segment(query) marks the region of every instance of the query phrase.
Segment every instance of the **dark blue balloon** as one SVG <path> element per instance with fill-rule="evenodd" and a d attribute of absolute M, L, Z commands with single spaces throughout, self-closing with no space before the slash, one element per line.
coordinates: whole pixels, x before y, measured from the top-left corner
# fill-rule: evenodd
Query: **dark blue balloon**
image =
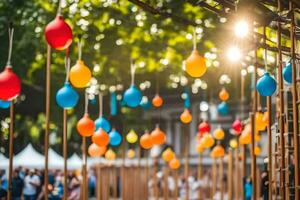
<path fill-rule="evenodd" d="M 79 96 L 75 89 L 71 86 L 69 82 L 66 82 L 62 88 L 58 90 L 58 91 L 56 94 L 56 101 L 57 103 L 61 108 L 68 109 L 75 107 L 78 102 L 79 98 Z"/>
<path fill-rule="evenodd" d="M 225 102 L 223 102 L 219 104 L 217 108 L 219 114 L 223 116 L 227 115 L 229 112 L 229 107 L 227 103 Z"/>
<path fill-rule="evenodd" d="M 283 68 L 283 77 L 286 82 L 290 84 L 292 83 L 292 65 L 293 64 L 289 63 Z"/>
<path fill-rule="evenodd" d="M 123 97 L 125 102 L 127 106 L 134 108 L 138 106 L 139 106 L 140 103 L 142 99 L 142 94 L 138 88 L 134 85 L 131 85 L 125 92 Z"/>
<path fill-rule="evenodd" d="M 110 141 L 110 145 L 115 146 L 117 146 L 121 144 L 122 138 L 120 134 L 120 133 L 115 130 L 113 130 L 109 133 Z"/>
<path fill-rule="evenodd" d="M 9 108 L 11 103 L 10 101 L 6 101 L 0 100 L 0 108 L 5 109 Z"/>
<path fill-rule="evenodd" d="M 95 120 L 96 130 L 96 131 L 100 128 L 101 128 L 106 132 L 108 133 L 110 131 L 111 127 L 111 126 L 108 120 L 103 117 L 99 117 L 99 118 Z"/>
<path fill-rule="evenodd" d="M 266 72 L 261 78 L 257 81 L 256 88 L 258 92 L 261 96 L 271 96 L 276 91 L 277 85 L 276 80 L 272 77 L 271 77 L 269 73 Z"/>

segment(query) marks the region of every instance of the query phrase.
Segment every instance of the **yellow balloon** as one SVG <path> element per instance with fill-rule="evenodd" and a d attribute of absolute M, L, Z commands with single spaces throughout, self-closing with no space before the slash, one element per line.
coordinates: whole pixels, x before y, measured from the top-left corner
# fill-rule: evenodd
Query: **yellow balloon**
<path fill-rule="evenodd" d="M 185 69 L 188 74 L 192 77 L 194 77 L 194 78 L 203 76 L 206 71 L 206 62 L 204 57 L 200 56 L 198 51 L 194 49 L 190 56 L 186 59 L 185 64 Z"/>
<path fill-rule="evenodd" d="M 240 144 L 244 144 L 244 145 L 252 143 L 251 142 L 251 133 L 247 131 L 248 132 L 244 132 L 240 135 L 239 140 Z"/>
<path fill-rule="evenodd" d="M 162 157 L 164 161 L 168 162 L 175 158 L 175 155 L 173 151 L 169 148 L 167 149 L 162 153 Z"/>
<path fill-rule="evenodd" d="M 137 142 L 138 138 L 138 136 L 134 130 L 130 130 L 130 131 L 126 136 L 126 138 L 127 142 L 132 144 L 136 142 Z"/>
<path fill-rule="evenodd" d="M 187 109 L 183 110 L 185 111 L 180 115 L 180 118 L 181 122 L 186 124 L 191 122 L 192 120 L 192 115 L 191 115 L 189 110 Z"/>
<path fill-rule="evenodd" d="M 215 142 L 211 134 L 205 133 L 207 134 L 204 134 L 201 140 L 201 142 L 204 147 L 205 148 L 209 148 L 213 146 Z"/>
<path fill-rule="evenodd" d="M 238 144 L 236 139 L 231 139 L 229 143 L 230 147 L 232 148 L 236 148 Z"/>
<path fill-rule="evenodd" d="M 90 69 L 86 66 L 82 60 L 77 60 L 77 63 L 70 69 L 69 78 L 70 76 L 70 81 L 74 87 L 79 88 L 83 88 L 87 86 L 91 79 L 92 75 Z"/>
<path fill-rule="evenodd" d="M 200 153 L 204 153 L 202 152 L 206 149 L 205 148 L 202 143 L 198 143 L 196 147 L 196 149 L 197 153 L 202 154 Z"/>
<path fill-rule="evenodd" d="M 255 146 L 254 150 L 254 154 L 257 156 L 259 156 L 261 153 L 261 148 L 259 146 Z"/>
<path fill-rule="evenodd" d="M 217 128 L 213 133 L 214 138 L 218 140 L 222 140 L 224 138 L 225 134 L 222 128 Z"/>
<path fill-rule="evenodd" d="M 264 121 L 264 114 L 260 112 L 257 112 L 255 116 L 255 123 L 256 131 L 261 131 L 265 130 L 266 126 L 266 123 Z"/>
<path fill-rule="evenodd" d="M 135 157 L 135 151 L 133 149 L 129 149 L 127 152 L 127 157 L 131 159 Z"/>
<path fill-rule="evenodd" d="M 107 152 L 105 154 L 105 158 L 108 160 L 113 160 L 117 157 L 116 156 L 115 152 L 111 149 L 107 150 Z"/>

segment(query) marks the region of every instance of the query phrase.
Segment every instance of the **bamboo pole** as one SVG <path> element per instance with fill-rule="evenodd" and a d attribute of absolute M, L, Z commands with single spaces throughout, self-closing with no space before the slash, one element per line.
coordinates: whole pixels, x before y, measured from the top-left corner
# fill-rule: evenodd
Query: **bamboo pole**
<path fill-rule="evenodd" d="M 229 148 L 228 157 L 228 180 L 227 178 L 228 184 L 228 199 L 233 199 L 233 179 L 232 181 L 233 173 L 233 155 L 232 155 L 233 153 L 231 148 Z"/>
<path fill-rule="evenodd" d="M 102 195 L 101 186 L 101 166 L 99 161 L 99 165 L 98 163 L 96 170 L 97 168 L 97 200 L 101 200 L 102 198 L 101 193 Z"/>
<path fill-rule="evenodd" d="M 63 111 L 63 148 L 64 164 L 64 179 L 63 183 L 64 187 L 63 194 L 63 199 L 66 200 L 67 200 L 68 194 L 67 176 L 68 171 L 67 170 L 67 111 L 65 108 Z"/>
<path fill-rule="evenodd" d="M 153 174 L 154 190 L 154 198 L 157 200 L 159 199 L 159 193 L 158 189 L 159 190 L 158 186 L 157 173 L 156 175 L 158 168 L 157 170 L 158 166 L 157 167 L 158 163 L 157 158 L 154 159 Z"/>
<path fill-rule="evenodd" d="M 234 155 L 235 163 L 234 161 L 235 165 L 235 176 L 234 174 L 235 178 L 235 199 L 239 199 L 239 190 L 240 186 L 239 182 L 240 178 L 239 173 L 239 161 L 238 157 L 239 157 L 238 147 L 236 147 L 234 153 L 235 153 Z"/>
<path fill-rule="evenodd" d="M 223 162 L 223 158 L 222 156 L 219 160 L 219 181 L 220 185 L 221 199 L 222 200 L 224 199 L 224 184 L 223 179 L 224 171 Z"/>
<path fill-rule="evenodd" d="M 169 174 L 168 166 L 165 166 L 164 169 L 164 200 L 168 200 L 169 198 L 168 182 L 168 172 Z"/>
<path fill-rule="evenodd" d="M 294 180 L 295 184 L 295 200 L 299 200 L 300 196 L 299 185 L 299 117 L 298 115 L 299 109 L 297 101 L 298 97 L 297 90 L 297 68 L 296 64 L 295 41 L 295 13 L 294 9 L 295 9 L 294 5 L 290 0 L 289 7 L 291 18 L 290 36 L 291 38 L 291 55 L 292 61 L 291 59 L 292 65 L 292 92 L 293 112 L 293 122 L 294 148 L 294 165 L 295 175 Z"/>
<path fill-rule="evenodd" d="M 251 163 L 251 174 L 253 186 L 253 198 L 256 199 L 257 197 L 257 181 L 256 164 L 256 156 L 254 152 L 255 146 L 255 126 L 254 119 L 255 121 L 254 114 L 252 113 L 250 113 L 251 129 L 252 130 L 251 137 L 251 158 L 252 156 Z"/>
<path fill-rule="evenodd" d="M 45 194 L 44 196 L 45 200 L 48 200 L 48 185 L 49 181 L 48 176 L 48 158 L 49 140 L 49 136 L 50 116 L 50 94 L 51 74 L 51 49 L 50 45 L 47 45 L 47 54 L 46 73 L 46 96 L 45 115 L 45 132 L 44 149 L 45 161 L 44 182 L 44 186 Z"/>
<path fill-rule="evenodd" d="M 198 160 L 198 181 L 202 180 L 202 155 L 203 154 L 199 153 Z M 202 193 L 202 186 L 200 186 L 198 190 L 198 199 L 201 200 L 202 198 L 201 199 Z"/>
<path fill-rule="evenodd" d="M 83 200 L 87 200 L 87 168 L 86 161 L 87 163 L 86 148 L 86 137 L 82 137 L 82 162 L 83 160 L 82 169 L 82 178 L 83 176 L 82 183 L 82 198 Z"/>
<path fill-rule="evenodd" d="M 189 176 L 189 145 L 190 141 L 189 132 L 186 126 L 185 129 L 183 129 L 187 131 L 184 131 L 185 135 L 185 164 L 184 169 L 185 173 L 186 189 L 185 187 L 186 191 L 186 194 L 185 199 L 188 200 L 190 199 L 189 190 L 189 184 L 188 180 Z"/>
<path fill-rule="evenodd" d="M 10 121 L 9 128 L 10 126 L 9 135 L 9 166 L 8 183 L 8 188 L 7 199 L 10 200 L 12 199 L 12 185 L 13 167 L 13 156 L 14 146 L 13 148 L 14 142 L 13 143 L 14 139 L 14 100 L 12 100 L 10 106 Z"/>
<path fill-rule="evenodd" d="M 175 170 L 174 173 L 175 186 L 174 195 L 174 199 L 178 200 L 176 199 L 178 199 L 178 170 Z"/>
<path fill-rule="evenodd" d="M 214 196 L 216 191 L 216 186 L 217 170 L 217 165 L 216 160 L 217 159 L 213 158 L 212 174 L 212 183 L 211 194 L 211 198 L 212 200 Z"/>

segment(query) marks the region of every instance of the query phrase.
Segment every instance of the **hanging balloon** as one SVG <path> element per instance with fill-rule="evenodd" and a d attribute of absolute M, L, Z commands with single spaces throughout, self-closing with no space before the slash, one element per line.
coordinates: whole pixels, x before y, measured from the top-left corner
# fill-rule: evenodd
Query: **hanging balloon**
<path fill-rule="evenodd" d="M 283 69 L 283 77 L 286 82 L 290 84 L 292 83 L 292 63 L 288 63 Z"/>
<path fill-rule="evenodd" d="M 92 75 L 90 69 L 86 66 L 82 60 L 77 60 L 76 64 L 70 69 L 70 81 L 74 87 L 78 88 L 82 88 L 86 87 L 89 83 L 92 77 Z"/>
<path fill-rule="evenodd" d="M 237 140 L 235 139 L 231 139 L 229 142 L 230 147 L 234 149 L 238 146 Z"/>
<path fill-rule="evenodd" d="M 69 82 L 65 82 L 64 86 L 60 89 L 58 91 L 56 94 L 56 101 L 59 106 L 64 109 L 69 109 L 75 107 L 77 104 L 79 99 L 79 95 L 77 93 L 70 84 Z"/>
<path fill-rule="evenodd" d="M 239 139 L 239 143 L 245 145 L 252 143 L 251 142 L 251 132 L 247 131 L 245 132 L 244 132 L 240 135 Z"/>
<path fill-rule="evenodd" d="M 261 96 L 271 96 L 276 91 L 277 85 L 276 80 L 272 77 L 270 75 L 267 71 L 261 78 L 257 81 L 256 88 L 258 92 Z"/>
<path fill-rule="evenodd" d="M 142 94 L 140 90 L 134 85 L 131 85 L 125 92 L 123 97 L 126 104 L 128 106 L 132 108 L 134 108 L 138 106 L 139 106 L 140 103 L 142 99 Z"/>
<path fill-rule="evenodd" d="M 162 153 L 162 157 L 164 161 L 168 162 L 175 158 L 175 155 L 173 151 L 169 148 L 167 149 Z"/>
<path fill-rule="evenodd" d="M 0 100 L 0 108 L 5 109 L 9 108 L 11 104 L 11 102 L 9 101 L 4 101 Z"/>
<path fill-rule="evenodd" d="M 0 73 L 0 100 L 9 101 L 13 99 L 19 95 L 21 91 L 21 82 L 17 75 L 14 73 L 11 66 L 6 66 L 8 67 L 5 67 L 4 71 Z"/>
<path fill-rule="evenodd" d="M 217 128 L 213 133 L 214 138 L 217 140 L 222 140 L 224 138 L 225 134 L 222 128 Z"/>
<path fill-rule="evenodd" d="M 152 105 L 151 104 L 146 96 L 145 96 L 143 97 L 142 98 L 142 99 L 140 103 L 140 105 L 143 109 L 147 110 L 151 109 Z"/>
<path fill-rule="evenodd" d="M 100 157 L 105 154 L 107 147 L 105 146 L 99 146 L 94 143 L 93 143 L 89 146 L 88 151 L 89 155 L 92 157 Z"/>
<path fill-rule="evenodd" d="M 135 131 L 131 129 L 127 135 L 126 134 L 126 138 L 127 142 L 132 144 L 136 142 L 137 142 L 138 138 L 138 136 Z"/>
<path fill-rule="evenodd" d="M 191 115 L 189 110 L 188 109 L 184 109 L 184 112 L 180 115 L 180 119 L 182 123 L 187 124 L 191 122 L 192 120 L 192 115 Z"/>
<path fill-rule="evenodd" d="M 115 152 L 111 149 L 110 149 L 106 151 L 105 156 L 106 159 L 111 161 L 114 160 L 115 160 L 116 156 Z"/>
<path fill-rule="evenodd" d="M 152 103 L 154 107 L 158 107 L 157 108 L 162 106 L 163 102 L 162 96 L 161 98 L 159 95 L 160 94 L 156 94 L 154 98 L 152 99 Z"/>
<path fill-rule="evenodd" d="M 231 126 L 234 131 L 235 134 L 238 135 L 241 133 L 242 129 L 242 124 L 240 120 L 238 119 L 237 119 L 233 122 L 232 126 Z"/>
<path fill-rule="evenodd" d="M 229 94 L 224 87 L 219 93 L 219 97 L 221 101 L 227 101 L 228 100 L 230 95 Z"/>
<path fill-rule="evenodd" d="M 262 120 L 264 124 L 265 122 L 266 127 L 269 122 L 269 116 L 267 111 L 263 113 L 263 119 Z"/>
<path fill-rule="evenodd" d="M 109 144 L 113 146 L 117 146 L 121 144 L 122 140 L 122 137 L 118 131 L 114 130 L 112 130 L 109 134 L 109 142 L 110 140 Z"/>
<path fill-rule="evenodd" d="M 206 62 L 204 57 L 200 56 L 199 52 L 195 49 L 194 49 L 191 54 L 185 61 L 185 69 L 186 71 L 190 76 L 195 78 L 203 76 L 206 71 Z"/>
<path fill-rule="evenodd" d="M 227 115 L 229 112 L 229 108 L 226 102 L 223 102 L 219 104 L 217 108 L 219 114 L 223 116 Z"/>
<path fill-rule="evenodd" d="M 213 146 L 215 142 L 211 134 L 204 134 L 201 140 L 201 142 L 204 147 L 205 148 L 209 148 Z"/>
<path fill-rule="evenodd" d="M 131 159 L 135 157 L 135 151 L 133 149 L 129 149 L 127 152 L 127 157 Z"/>
<path fill-rule="evenodd" d="M 254 154 L 257 156 L 259 156 L 261 153 L 261 148 L 259 146 L 255 146 L 254 150 Z"/>
<path fill-rule="evenodd" d="M 141 147 L 145 149 L 149 149 L 152 148 L 153 144 L 152 138 L 150 134 L 147 132 L 146 133 L 142 135 L 140 139 L 140 143 Z"/>
<path fill-rule="evenodd" d="M 255 141 L 259 142 L 261 139 L 261 138 L 260 134 L 256 133 L 254 139 L 255 137 Z"/>
<path fill-rule="evenodd" d="M 174 170 L 178 169 L 180 166 L 180 162 L 177 158 L 173 158 L 169 163 L 169 167 Z"/>
<path fill-rule="evenodd" d="M 112 116 L 116 116 L 117 114 L 117 97 L 116 92 L 112 92 L 110 98 L 110 104 L 111 110 L 110 112 Z"/>
<path fill-rule="evenodd" d="M 197 153 L 201 154 L 201 152 L 202 154 L 205 149 L 204 144 L 203 146 L 203 142 L 202 144 L 201 142 L 197 144 L 196 149 Z"/>
<path fill-rule="evenodd" d="M 110 137 L 109 136 L 104 130 L 104 129 L 101 128 L 95 132 L 92 136 L 92 142 L 99 146 L 106 146 L 108 145 L 110 141 Z"/>
<path fill-rule="evenodd" d="M 95 125 L 93 120 L 91 120 L 88 114 L 85 114 L 78 122 L 76 128 L 77 126 L 77 130 L 81 136 L 86 137 L 92 136 L 94 133 L 95 129 Z"/>
<path fill-rule="evenodd" d="M 53 21 L 52 21 L 46 26 L 45 31 L 45 37 L 47 41 L 48 44 L 53 48 L 58 50 L 62 50 L 66 49 L 71 45 L 73 36 L 72 34 L 72 30 L 68 24 L 66 23 L 61 15 L 57 15 Z"/>
<path fill-rule="evenodd" d="M 264 118 L 264 114 L 260 112 L 257 112 L 255 115 L 255 123 L 256 131 L 264 131 L 266 127 L 266 124 L 263 119 Z"/>
<path fill-rule="evenodd" d="M 157 145 L 161 145 L 165 143 L 166 138 L 165 134 L 159 127 L 158 125 L 151 133 L 151 136 L 153 144 Z"/>
<path fill-rule="evenodd" d="M 212 150 L 210 156 L 213 158 L 219 158 L 224 156 L 225 155 L 225 151 L 223 147 L 220 145 L 216 145 Z"/>
<path fill-rule="evenodd" d="M 201 122 L 198 126 L 198 132 L 201 133 L 205 133 L 210 132 L 211 128 L 210 129 L 210 124 L 205 121 Z"/>
<path fill-rule="evenodd" d="M 108 120 L 106 119 L 102 116 L 100 116 L 96 121 L 95 119 L 96 130 L 99 130 L 100 128 L 104 129 L 105 132 L 109 132 L 111 130 L 111 126 Z"/>

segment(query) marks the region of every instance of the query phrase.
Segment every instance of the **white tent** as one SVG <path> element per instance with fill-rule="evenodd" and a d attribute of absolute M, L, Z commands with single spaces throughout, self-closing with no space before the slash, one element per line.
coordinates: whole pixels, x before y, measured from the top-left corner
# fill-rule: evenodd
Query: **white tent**
<path fill-rule="evenodd" d="M 8 164 L 9 160 L 10 159 L 7 159 L 4 155 L 0 153 L 0 168 L 2 169 L 6 169 L 8 167 L 9 163 Z"/>
<path fill-rule="evenodd" d="M 48 153 L 49 159 L 48 163 L 49 161 L 49 168 L 55 169 L 62 168 L 63 168 L 64 164 L 64 160 L 63 157 L 56 153 L 53 149 L 49 148 Z"/>
<path fill-rule="evenodd" d="M 15 156 L 14 157 L 14 164 L 13 162 L 14 167 L 22 166 L 24 167 L 35 168 L 39 168 L 43 166 L 44 166 L 44 156 L 36 151 L 31 144 L 28 144 L 26 148 L 21 151 L 20 153 Z"/>
<path fill-rule="evenodd" d="M 82 166 L 82 160 L 75 152 L 67 161 L 68 169 L 80 169 Z"/>

